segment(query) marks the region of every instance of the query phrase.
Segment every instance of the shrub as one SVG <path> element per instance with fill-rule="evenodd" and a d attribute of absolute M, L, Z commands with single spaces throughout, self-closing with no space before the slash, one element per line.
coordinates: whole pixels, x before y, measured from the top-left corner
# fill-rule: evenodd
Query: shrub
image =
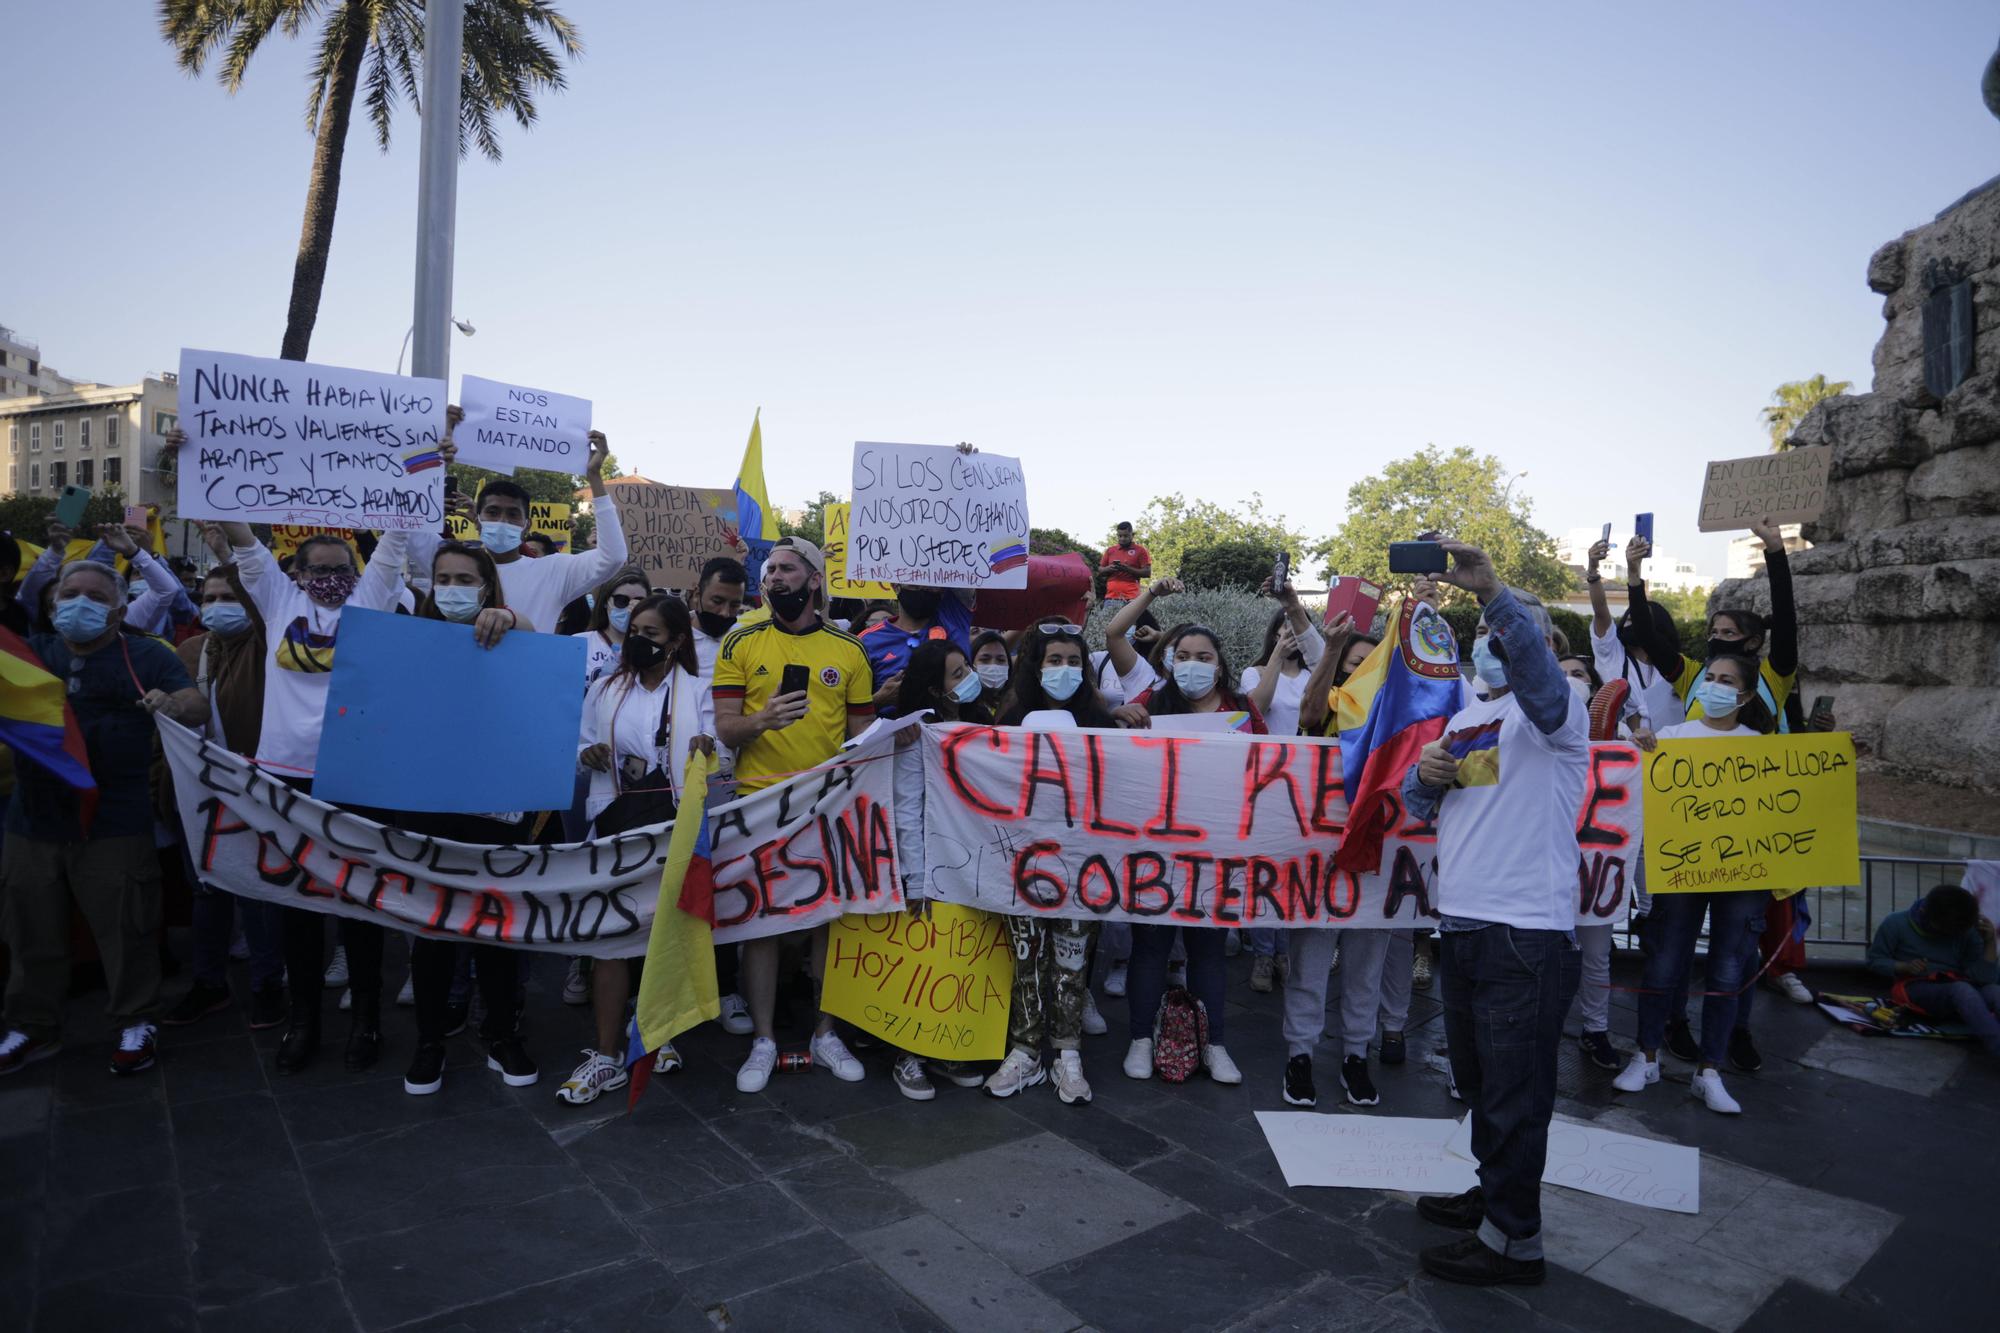
<path fill-rule="evenodd" d="M 1274 554 L 1265 544 L 1247 540 L 1224 540 L 1186 551 L 1181 558 L 1178 576 L 1191 586 L 1242 591 L 1254 595 L 1273 571 Z"/>
<path fill-rule="evenodd" d="M 1271 617 L 1280 608 L 1277 601 L 1231 587 L 1191 587 L 1180 593 L 1155 599 L 1150 608 L 1164 630 L 1184 622 L 1202 625 L 1212 630 L 1220 642 L 1233 670 L 1239 673 L 1244 667 L 1254 665 L 1262 654 L 1264 635 Z M 1115 611 L 1100 604 L 1090 614 L 1086 636 L 1094 647 L 1103 647 L 1104 630 Z M 1309 607 L 1308 615 L 1318 614 Z"/>

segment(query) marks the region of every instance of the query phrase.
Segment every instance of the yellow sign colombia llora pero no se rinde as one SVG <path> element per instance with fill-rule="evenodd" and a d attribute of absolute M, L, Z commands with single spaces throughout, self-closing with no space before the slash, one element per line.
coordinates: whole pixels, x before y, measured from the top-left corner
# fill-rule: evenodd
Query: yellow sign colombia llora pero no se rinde
<path fill-rule="evenodd" d="M 1846 733 L 1802 734 L 1662 740 L 1644 762 L 1643 820 L 1648 891 L 1655 893 L 1769 889 L 1780 893 L 1809 887 L 1852 885 L 1860 881 L 1853 737 Z"/>

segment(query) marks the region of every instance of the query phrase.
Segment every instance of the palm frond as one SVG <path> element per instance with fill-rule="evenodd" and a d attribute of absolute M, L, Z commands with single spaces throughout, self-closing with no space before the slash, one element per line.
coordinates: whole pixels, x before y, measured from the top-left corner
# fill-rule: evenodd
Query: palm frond
<path fill-rule="evenodd" d="M 262 42 L 279 23 L 289 5 L 288 0 L 239 0 L 235 7 L 241 16 L 227 45 L 218 74 L 219 81 L 226 90 L 233 93 L 239 90 L 251 59 Z"/>

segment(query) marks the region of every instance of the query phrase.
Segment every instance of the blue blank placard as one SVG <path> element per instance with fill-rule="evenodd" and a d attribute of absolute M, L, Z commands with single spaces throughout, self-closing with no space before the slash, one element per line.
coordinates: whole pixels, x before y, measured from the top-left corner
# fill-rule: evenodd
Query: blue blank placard
<path fill-rule="evenodd" d="M 568 809 L 573 799 L 585 674 L 584 643 L 569 636 L 510 632 L 491 650 L 476 646 L 470 626 L 356 608 L 341 617 L 313 789 L 317 799 L 391 810 L 482 813 Z"/>

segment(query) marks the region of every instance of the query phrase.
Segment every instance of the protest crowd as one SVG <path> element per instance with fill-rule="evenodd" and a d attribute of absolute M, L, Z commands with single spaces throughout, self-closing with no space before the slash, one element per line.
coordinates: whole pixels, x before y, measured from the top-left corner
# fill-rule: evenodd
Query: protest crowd
<path fill-rule="evenodd" d="M 109 1070 L 133 1077 L 172 1057 L 170 1031 L 231 1009 L 230 960 L 243 960 L 249 1026 L 283 1031 L 275 1068 L 402 1062 L 406 1094 L 448 1097 L 447 1043 L 474 1030 L 489 1074 L 580 1107 L 682 1066 L 637 1005 L 670 918 L 704 915 L 686 889 L 690 856 L 716 866 L 702 929 L 726 932 L 737 899 L 762 902 L 759 928 L 705 941 L 714 1007 L 695 1015 L 744 1040 L 735 1089 L 753 1098 L 782 1072 L 871 1077 L 855 1050 L 881 1049 L 904 1096 L 932 1102 L 943 1084 L 1082 1107 L 1118 1092 L 1085 1079 L 1083 1044 L 1122 1041 L 1125 1078 L 1249 1083 L 1278 1106 L 1380 1105 L 1372 1067 L 1403 1064 L 1413 990 L 1441 999 L 1452 1093 L 1469 1107 L 1480 1186 L 1416 1205 L 1428 1221 L 1466 1234 L 1423 1254 L 1431 1274 L 1471 1284 L 1543 1280 L 1540 1191 L 1564 1025 L 1576 1010 L 1582 1054 L 1627 1096 L 1657 1098 L 1665 1058 L 1692 1069 L 1692 1094 L 1717 1114 L 1743 1111 L 1724 1078 L 1759 1068 L 1754 1009 L 1774 996 L 1807 1003 L 1796 887 L 1668 891 L 1634 854 L 1626 884 L 1643 952 L 1636 1046 L 1620 1051 L 1609 1030 L 1614 921 L 1579 921 L 1580 834 L 1596 746 L 1646 756 L 1670 741 L 1712 746 L 1808 729 L 1797 695 L 1798 637 L 1783 538 L 1760 521 L 1772 609 L 1717 608 L 1696 645 L 1645 594 L 1646 539 L 1590 551 L 1590 642 L 1567 642 L 1538 598 L 1504 584 L 1481 549 L 1446 539 L 1366 616 L 1313 614 L 1279 570 L 1264 585 L 1271 618 L 1256 662 L 1237 662 L 1216 630 L 1162 616 L 1177 591 L 1126 522 L 1094 570 L 1101 634 L 1070 612 L 1006 627 L 981 622 L 975 587 L 899 582 L 878 602 L 831 597 L 829 554 L 805 539 L 741 533 L 739 556 L 709 558 L 691 589 L 661 589 L 631 559 L 602 433 L 589 435 L 595 548 L 552 552 L 523 487 L 503 476 L 449 502 L 478 540 L 429 529 L 312 534 L 281 556 L 245 522 L 201 523 L 212 563 L 183 579 L 151 552 L 145 528 L 52 529 L 39 556 L 0 539 L 10 657 L 58 680 L 80 744 L 13 754 L 0 879 L 7 975 L 0 1075 L 58 1055 L 76 940 L 95 945 L 118 1035 Z M 395 808 L 325 791 L 350 611 L 444 623 L 507 672 L 522 635 L 574 640 L 582 672 L 512 680 L 517 697 L 582 698 L 566 807 L 507 811 Z M 823 878 L 886 855 L 898 878 L 888 906 L 914 922 L 975 905 L 993 912 L 1013 970 L 1000 1052 L 946 1059 L 821 1007 L 832 935 L 822 904 L 776 904 L 770 885 L 810 860 L 796 841 L 743 854 L 733 894 L 720 870 L 760 794 L 819 813 Z M 310 852 L 264 832 L 256 858 L 276 890 L 244 893 L 215 869 L 248 814 L 248 792 L 273 822 L 322 809 L 314 854 L 336 854 L 365 827 L 434 865 L 463 848 L 593 857 L 667 826 L 661 854 L 598 876 L 682 886 L 605 947 L 534 948 L 527 907 L 439 903 L 448 930 L 370 910 L 377 898 L 304 866 Z M 1869 964 L 1923 1010 L 1965 1024 L 2000 1056 L 1995 932 L 1962 890 L 1942 888 L 1882 924 Z M 1288 803 L 1327 889 L 1298 925 L 1259 906 L 1308 900 L 1254 861 L 1202 860 L 1174 792 L 1208 780 L 1194 758 L 1222 740 L 1253 790 L 1241 834 Z M 996 872 L 1016 887 L 1060 880 L 1079 904 L 1115 897 L 1121 910 L 1021 910 L 949 887 L 986 879 L 956 857 L 958 820 L 992 829 L 1047 813 L 1133 850 L 1038 873 L 1033 843 Z M 1242 952 L 1251 989 L 1283 992 L 1284 1067 L 1248 1069 L 1230 1054 L 1229 959 Z M 174 881 L 192 892 L 186 993 L 165 1002 L 163 905 Z M 1333 901 L 1343 873 L 1380 879 L 1414 847 L 1420 883 L 1389 883 L 1380 924 Z M 1157 819 L 1123 804 L 1102 778 L 1139 755 L 1164 767 Z M 531 968 L 575 1007 L 571 1030 L 526 1032 L 519 1018 Z M 1477 636 L 1457 645 L 1436 608 L 1448 596 L 1478 602 Z M 1098 996 L 1125 999 L 1125 1032 L 1111 1035 Z M 966 812 L 936 808 L 945 780 L 959 781 Z M 462 719 L 480 729 L 525 726 L 493 712 Z M 1615 617 L 1603 589 L 1624 580 L 1628 605 Z M 89 791 L 64 765 L 88 761 Z"/>

